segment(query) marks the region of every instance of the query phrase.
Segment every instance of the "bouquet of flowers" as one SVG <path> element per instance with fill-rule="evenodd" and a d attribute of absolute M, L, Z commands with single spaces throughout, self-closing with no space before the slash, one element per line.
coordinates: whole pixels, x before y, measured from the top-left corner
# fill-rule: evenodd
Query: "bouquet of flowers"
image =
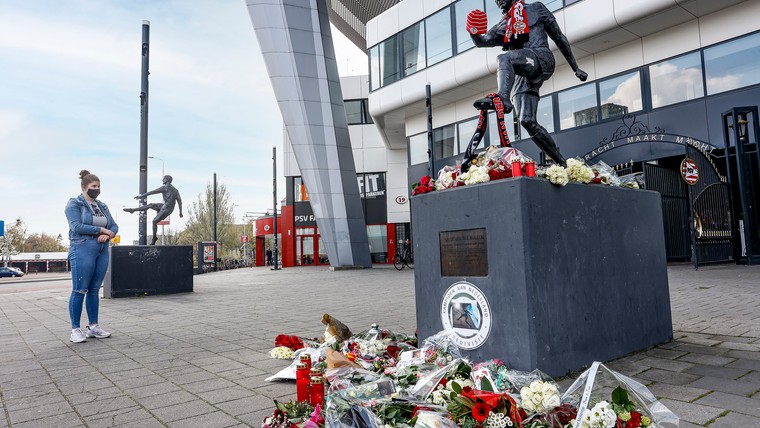
<path fill-rule="evenodd" d="M 563 186 L 567 184 L 570 180 L 567 170 L 560 165 L 555 164 L 547 168 L 543 173 L 548 180 L 552 183 L 556 185 Z"/>
<path fill-rule="evenodd" d="M 465 387 L 460 390 L 455 389 L 457 395 L 448 406 L 451 417 L 457 424 L 463 428 L 485 427 L 490 428 L 522 427 L 522 420 L 515 400 L 508 394 L 475 390 L 469 387 Z"/>
<path fill-rule="evenodd" d="M 435 183 L 435 190 L 442 190 L 454 187 L 457 187 L 465 184 L 461 177 L 461 172 L 458 168 L 451 166 L 446 165 L 438 173 L 438 177 Z"/>
<path fill-rule="evenodd" d="M 419 182 L 412 185 L 412 196 L 430 192 L 435 190 L 435 181 L 431 177 L 426 175 L 421 178 Z"/>
<path fill-rule="evenodd" d="M 282 403 L 275 400 L 275 409 L 273 415 L 266 417 L 261 425 L 261 428 L 292 428 L 297 427 L 305 422 L 304 427 L 315 428 L 324 423 L 320 406 L 312 407 L 309 403 L 293 401 L 286 403 Z"/>
<path fill-rule="evenodd" d="M 295 354 L 291 348 L 284 346 L 279 346 L 270 350 L 269 354 L 271 358 L 280 359 L 294 359 Z"/>
<path fill-rule="evenodd" d="M 295 351 L 304 347 L 304 341 L 297 336 L 293 335 L 287 335 L 281 334 L 275 337 L 275 347 L 286 347 L 294 351 Z"/>
<path fill-rule="evenodd" d="M 599 362 L 594 362 L 589 370 L 580 375 L 562 396 L 562 401 L 577 408 L 577 417 L 568 425 L 579 428 L 637 428 L 641 427 L 660 428 L 678 428 L 679 418 L 657 400 L 651 392 L 643 385 L 630 378 L 609 369 Z"/>
<path fill-rule="evenodd" d="M 581 160 L 576 158 L 572 158 L 567 160 L 567 171 L 569 180 L 574 182 L 583 183 L 590 183 L 595 177 L 594 171 L 589 167 Z"/>
<path fill-rule="evenodd" d="M 592 172 L 593 170 L 595 176 L 592 180 L 593 183 L 604 184 L 614 186 L 619 186 L 620 182 L 618 177 L 613 168 L 608 165 L 602 161 L 600 161 L 592 167 Z"/>

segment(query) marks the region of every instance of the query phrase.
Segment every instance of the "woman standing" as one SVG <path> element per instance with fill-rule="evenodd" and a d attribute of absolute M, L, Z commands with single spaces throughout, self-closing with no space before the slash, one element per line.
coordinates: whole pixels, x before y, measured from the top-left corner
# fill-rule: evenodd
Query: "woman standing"
<path fill-rule="evenodd" d="M 71 268 L 73 289 L 70 297 L 69 308 L 72 330 L 70 341 L 76 343 L 84 342 L 88 338 L 107 338 L 111 335 L 98 326 L 99 290 L 105 276 L 109 261 L 109 243 L 118 231 L 118 227 L 114 221 L 106 205 L 97 199 L 100 193 L 100 181 L 98 177 L 83 169 L 80 173 L 82 194 L 70 199 L 66 205 L 65 212 L 70 229 L 69 234 L 70 244 L 68 257 Z M 83 304 L 86 308 L 89 322 L 86 333 L 79 327 Z"/>

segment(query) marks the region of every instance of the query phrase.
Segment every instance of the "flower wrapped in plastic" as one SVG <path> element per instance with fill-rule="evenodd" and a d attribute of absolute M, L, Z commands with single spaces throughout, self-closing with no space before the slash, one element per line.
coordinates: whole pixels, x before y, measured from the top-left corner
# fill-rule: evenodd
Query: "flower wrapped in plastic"
<path fill-rule="evenodd" d="M 613 186 L 619 186 L 620 182 L 618 177 L 613 168 L 608 165 L 603 161 L 599 161 L 599 162 L 592 166 L 592 170 L 596 176 L 592 180 L 593 183 L 603 184 Z"/>
<path fill-rule="evenodd" d="M 307 346 L 294 352 L 293 358 L 294 360 L 289 366 L 281 370 L 275 374 L 265 379 L 266 381 L 283 380 L 296 380 L 296 366 L 298 363 L 302 354 L 306 353 L 310 355 L 312 362 L 312 366 L 323 367 L 325 364 L 327 349 L 329 345 L 324 343 L 316 347 Z"/>
<path fill-rule="evenodd" d="M 562 396 L 562 402 L 574 407 L 577 411 L 576 418 L 569 423 L 571 427 L 582 428 L 676 428 L 679 424 L 679 418 L 671 411 L 655 398 L 646 386 L 610 369 L 598 362 L 594 362 L 590 369 L 581 374 Z"/>
<path fill-rule="evenodd" d="M 431 177 L 426 175 L 421 178 L 419 182 L 412 185 L 412 196 L 430 192 L 436 190 L 435 181 Z"/>
<path fill-rule="evenodd" d="M 463 185 L 464 183 L 461 177 L 461 171 L 457 167 L 446 165 L 440 170 L 439 170 L 437 178 L 435 182 L 435 190 L 442 190 Z"/>
<path fill-rule="evenodd" d="M 458 426 L 449 416 L 448 412 L 438 412 L 426 410 L 427 411 L 421 411 L 416 414 L 416 418 L 414 428 L 458 428 Z"/>
<path fill-rule="evenodd" d="M 260 428 L 291 428 L 291 426 L 305 422 L 308 424 L 310 420 L 316 425 L 323 420 L 321 413 L 321 409 L 319 405 L 315 408 L 308 403 L 293 401 L 286 403 L 281 403 L 274 399 L 275 409 L 273 415 L 265 417 Z"/>
<path fill-rule="evenodd" d="M 646 188 L 644 178 L 643 172 L 637 172 L 619 177 L 620 182 L 620 186 L 632 189 L 639 189 Z"/>
<path fill-rule="evenodd" d="M 569 177 L 568 173 L 566 169 L 560 165 L 555 164 L 544 170 L 545 177 L 553 184 L 561 186 L 565 186 L 569 181 Z"/>
<path fill-rule="evenodd" d="M 521 427 L 523 422 L 516 401 L 507 393 L 498 393 L 476 390 L 465 386 L 448 406 L 452 418 L 460 427 L 481 427 L 494 428 Z"/>
<path fill-rule="evenodd" d="M 472 370 L 471 375 L 475 389 L 496 392 L 505 392 L 510 388 L 510 384 L 508 378 L 509 371 L 506 365 L 500 359 L 493 359 L 487 361 L 475 364 Z"/>
<path fill-rule="evenodd" d="M 472 165 L 467 172 L 463 173 L 459 175 L 459 179 L 465 183 L 463 184 L 470 185 L 487 182 L 491 180 L 487 166 Z"/>
<path fill-rule="evenodd" d="M 567 172 L 569 181 L 581 183 L 590 183 L 595 177 L 594 171 L 589 167 L 581 160 L 576 158 L 572 158 L 567 160 Z"/>
<path fill-rule="evenodd" d="M 462 353 L 455 341 L 455 333 L 452 330 L 439 332 L 425 339 L 421 348 L 421 355 L 424 357 L 427 364 L 434 364 L 441 367 L 450 363 L 457 358 L 462 358 Z"/>

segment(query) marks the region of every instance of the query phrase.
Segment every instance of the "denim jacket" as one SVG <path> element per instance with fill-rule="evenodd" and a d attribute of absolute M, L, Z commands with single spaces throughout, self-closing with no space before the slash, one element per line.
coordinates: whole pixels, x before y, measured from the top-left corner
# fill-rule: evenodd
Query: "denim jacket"
<path fill-rule="evenodd" d="M 98 238 L 100 231 L 100 227 L 93 225 L 93 213 L 90 205 L 85 199 L 81 193 L 78 197 L 69 199 L 65 209 L 65 213 L 69 226 L 69 238 L 72 242 Z M 107 223 L 106 227 L 115 234 L 118 233 L 118 228 L 111 215 L 106 204 L 98 200 L 94 200 L 107 219 Z"/>

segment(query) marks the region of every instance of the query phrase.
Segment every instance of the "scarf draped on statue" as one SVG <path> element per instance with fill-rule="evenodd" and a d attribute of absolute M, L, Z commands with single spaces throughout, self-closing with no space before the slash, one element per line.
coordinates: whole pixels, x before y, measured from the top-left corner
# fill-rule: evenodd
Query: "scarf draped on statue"
<path fill-rule="evenodd" d="M 527 15 L 524 2 L 523 0 L 517 0 L 512 5 L 507 16 L 507 23 L 504 40 L 506 49 L 520 49 L 529 40 L 529 27 Z"/>

